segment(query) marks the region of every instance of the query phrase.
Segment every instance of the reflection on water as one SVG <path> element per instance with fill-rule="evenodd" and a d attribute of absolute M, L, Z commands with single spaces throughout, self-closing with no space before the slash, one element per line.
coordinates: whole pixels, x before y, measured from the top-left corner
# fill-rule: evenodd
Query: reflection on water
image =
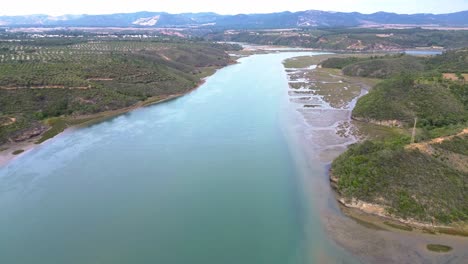
<path fill-rule="evenodd" d="M 351 258 L 328 240 L 320 222 L 319 213 L 309 199 L 314 197 L 303 191 L 301 175 L 320 172 L 319 167 L 302 174 L 304 168 L 293 159 L 282 128 L 285 124 L 282 118 L 287 110 L 287 78 L 280 61 L 299 53 L 283 53 L 248 57 L 240 60 L 239 64 L 220 70 L 201 87 L 187 96 L 162 104 L 138 110 L 95 125 L 63 134 L 20 157 L 0 170 L 0 263 L 68 263 L 254 263 L 338 263 Z"/>

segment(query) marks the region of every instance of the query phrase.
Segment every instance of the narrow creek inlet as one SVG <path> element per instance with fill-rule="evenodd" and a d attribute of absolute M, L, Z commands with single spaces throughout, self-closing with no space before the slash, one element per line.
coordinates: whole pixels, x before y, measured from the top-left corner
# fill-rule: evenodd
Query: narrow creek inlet
<path fill-rule="evenodd" d="M 303 192 L 296 162 L 292 158 L 283 127 L 287 114 L 287 78 L 281 61 L 299 53 L 279 53 L 253 56 L 241 59 L 239 64 L 220 70 L 201 87 L 187 96 L 162 104 L 137 110 L 101 123 L 65 133 L 29 152 L 0 169 L 0 263 L 274 263 L 320 263 L 325 260 L 337 262 L 350 258 L 329 242 L 321 228 L 317 214 L 309 211 L 309 194 Z"/>

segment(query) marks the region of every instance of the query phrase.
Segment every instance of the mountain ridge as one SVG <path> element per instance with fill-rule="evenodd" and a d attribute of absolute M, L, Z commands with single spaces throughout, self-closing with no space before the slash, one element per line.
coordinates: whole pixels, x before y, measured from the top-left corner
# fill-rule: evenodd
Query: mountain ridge
<path fill-rule="evenodd" d="M 51 16 L 42 14 L 19 16 L 0 16 L 0 26 L 7 27 L 27 26 L 48 27 L 58 26 L 71 27 L 77 26 L 106 27 L 114 26 L 121 27 L 154 27 L 158 28 L 171 27 L 204 27 L 208 26 L 226 28 L 279 28 L 302 27 L 356 27 L 375 24 L 400 24 L 420 26 L 429 25 L 461 27 L 468 26 L 468 11 L 443 14 L 429 14 L 425 13 L 415 14 L 400 14 L 388 12 L 378 12 L 370 14 L 365 14 L 357 12 L 339 12 L 315 10 L 305 10 L 307 11 L 292 12 L 286 11 L 273 13 L 251 14 L 222 15 L 211 12 L 173 14 L 165 12 L 155 12 L 145 11 L 130 13 L 121 13 L 98 15 L 71 15 Z"/>

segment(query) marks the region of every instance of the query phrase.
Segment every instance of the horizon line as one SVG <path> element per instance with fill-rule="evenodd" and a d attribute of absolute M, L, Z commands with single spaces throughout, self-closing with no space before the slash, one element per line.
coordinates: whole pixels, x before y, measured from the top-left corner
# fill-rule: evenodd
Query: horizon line
<path fill-rule="evenodd" d="M 453 12 L 445 13 L 400 13 L 388 11 L 379 11 L 367 13 L 356 11 L 350 11 L 346 12 L 342 11 L 324 10 L 312 9 L 306 9 L 308 10 L 290 11 L 289 10 L 270 12 L 264 12 L 242 13 L 228 14 L 211 11 L 189 12 L 184 12 L 174 13 L 166 11 L 148 11 L 146 10 L 130 12 L 124 12 L 102 13 L 75 13 L 68 13 L 57 15 L 43 13 L 27 14 L 12 15 L 4 14 L 0 13 L 0 17 L 10 17 L 33 16 L 47 16 L 51 17 L 74 16 L 92 16 L 107 15 L 124 14 L 145 13 L 143 12 L 152 13 L 164 13 L 172 15 L 189 14 L 214 13 L 213 14 L 225 16 L 248 15 L 274 14 L 277 13 L 287 13 L 285 12 L 294 13 L 312 11 L 326 12 L 331 13 L 358 13 L 368 15 L 380 13 L 386 13 L 402 15 L 442 15 L 459 13 L 463 12 L 467 12 L 468 10 L 462 10 Z"/>

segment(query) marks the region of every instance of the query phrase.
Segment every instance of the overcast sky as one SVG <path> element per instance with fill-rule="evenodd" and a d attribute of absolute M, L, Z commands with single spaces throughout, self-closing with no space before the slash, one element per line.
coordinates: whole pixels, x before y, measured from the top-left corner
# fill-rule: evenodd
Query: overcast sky
<path fill-rule="evenodd" d="M 171 13 L 194 12 L 202 12 L 209 11 L 224 14 L 253 13 L 263 13 L 285 11 L 296 11 L 312 9 L 330 11 L 342 11 L 346 12 L 355 11 L 363 13 L 370 13 L 381 11 L 404 13 L 447 13 L 468 10 L 468 0 L 362 0 L 247 0 L 231 0 L 227 1 L 215 0 L 5 0 L 0 6 L 0 15 L 48 14 L 52 15 L 75 14 L 94 14 L 127 13 L 139 11 L 163 11 Z"/>

